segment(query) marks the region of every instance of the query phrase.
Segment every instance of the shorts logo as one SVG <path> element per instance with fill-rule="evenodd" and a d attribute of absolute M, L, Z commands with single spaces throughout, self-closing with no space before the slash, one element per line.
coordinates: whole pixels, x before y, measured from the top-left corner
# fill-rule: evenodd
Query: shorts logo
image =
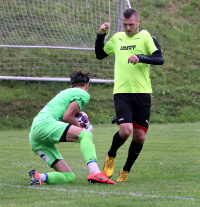
<path fill-rule="evenodd" d="M 149 122 L 150 121 L 146 120 L 146 123 L 149 124 Z"/>
<path fill-rule="evenodd" d="M 122 118 L 118 119 L 118 121 L 123 121 L 124 119 L 125 118 Z"/>
<path fill-rule="evenodd" d="M 133 45 L 131 46 L 121 46 L 120 50 L 135 50 L 133 49 L 137 46 L 135 45 Z"/>
<path fill-rule="evenodd" d="M 46 162 L 48 163 L 50 161 L 50 157 L 48 157 L 48 156 L 44 154 L 44 151 L 43 153 L 40 149 L 37 154 Z"/>

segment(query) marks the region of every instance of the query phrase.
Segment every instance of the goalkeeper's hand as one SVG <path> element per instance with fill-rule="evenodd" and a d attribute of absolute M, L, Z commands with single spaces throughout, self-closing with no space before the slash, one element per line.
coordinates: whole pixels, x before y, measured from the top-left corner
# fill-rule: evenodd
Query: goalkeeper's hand
<path fill-rule="evenodd" d="M 93 129 L 93 127 L 90 123 L 90 125 L 87 129 L 85 128 L 83 129 L 92 133 Z"/>

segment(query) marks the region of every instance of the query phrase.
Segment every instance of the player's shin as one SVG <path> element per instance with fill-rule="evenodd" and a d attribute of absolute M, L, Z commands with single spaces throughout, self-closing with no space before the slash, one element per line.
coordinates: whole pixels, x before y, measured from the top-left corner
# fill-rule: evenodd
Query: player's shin
<path fill-rule="evenodd" d="M 48 177 L 47 181 L 46 182 L 46 183 L 51 184 L 62 184 L 74 182 L 75 178 L 75 174 L 72 172 L 49 172 L 51 173 L 47 173 Z"/>
<path fill-rule="evenodd" d="M 131 144 L 130 145 L 127 159 L 125 164 L 123 168 L 124 172 L 125 171 L 131 172 L 130 171 L 134 163 L 138 157 L 143 147 L 143 144 L 139 144 L 132 140 Z"/>
<path fill-rule="evenodd" d="M 79 135 L 78 138 L 79 144 L 80 142 L 80 147 L 82 155 L 86 163 L 87 164 L 92 161 L 96 161 L 97 159 L 95 147 L 93 143 L 93 134 L 87 131 L 83 130 Z"/>

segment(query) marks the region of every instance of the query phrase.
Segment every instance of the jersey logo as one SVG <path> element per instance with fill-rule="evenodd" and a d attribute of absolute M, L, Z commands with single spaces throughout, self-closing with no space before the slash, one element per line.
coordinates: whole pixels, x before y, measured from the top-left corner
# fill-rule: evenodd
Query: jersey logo
<path fill-rule="evenodd" d="M 118 39 L 122 41 L 122 39 L 120 38 Z"/>
<path fill-rule="evenodd" d="M 131 46 L 121 46 L 120 50 L 135 50 L 133 49 L 137 46 L 135 45 L 133 45 Z"/>
<path fill-rule="evenodd" d="M 85 104 L 84 100 L 81 98 L 78 99 L 81 101 L 82 106 L 86 105 Z"/>

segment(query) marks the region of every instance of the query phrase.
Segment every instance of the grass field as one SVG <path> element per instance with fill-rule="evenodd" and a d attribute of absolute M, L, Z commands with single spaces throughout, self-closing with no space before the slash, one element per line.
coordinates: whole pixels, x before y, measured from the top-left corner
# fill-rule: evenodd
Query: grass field
<path fill-rule="evenodd" d="M 52 171 L 40 158 L 31 151 L 28 140 L 28 130 L 17 130 L 1 131 L 0 138 L 0 167 L 1 171 L 0 176 L 0 206 L 70 206 L 74 207 L 85 206 L 97 207 L 112 206 L 118 207 L 127 206 L 146 207 L 153 206 L 171 207 L 178 206 L 184 207 L 193 206 L 195 207 L 200 206 L 200 178 L 199 174 L 200 164 L 199 148 L 200 144 L 200 123 L 185 123 L 181 124 L 152 124 L 149 129 L 146 142 L 140 156 L 136 162 L 132 171 L 129 175 L 127 182 L 114 185 L 90 184 L 86 179 L 88 172 L 87 168 L 80 153 L 79 144 L 75 143 L 63 143 L 57 146 L 60 151 L 76 175 L 75 183 L 63 185 L 50 185 L 44 184 L 38 187 L 29 186 L 29 177 L 27 172 L 32 168 L 36 168 L 40 173 Z M 96 147 L 98 159 L 98 164 L 102 170 L 105 155 L 111 143 L 113 134 L 118 129 L 116 125 L 96 125 L 94 128 L 94 142 Z M 113 180 L 117 179 L 119 171 L 123 166 L 127 153 L 130 139 L 119 149 L 115 164 L 115 171 L 112 178 Z"/>

